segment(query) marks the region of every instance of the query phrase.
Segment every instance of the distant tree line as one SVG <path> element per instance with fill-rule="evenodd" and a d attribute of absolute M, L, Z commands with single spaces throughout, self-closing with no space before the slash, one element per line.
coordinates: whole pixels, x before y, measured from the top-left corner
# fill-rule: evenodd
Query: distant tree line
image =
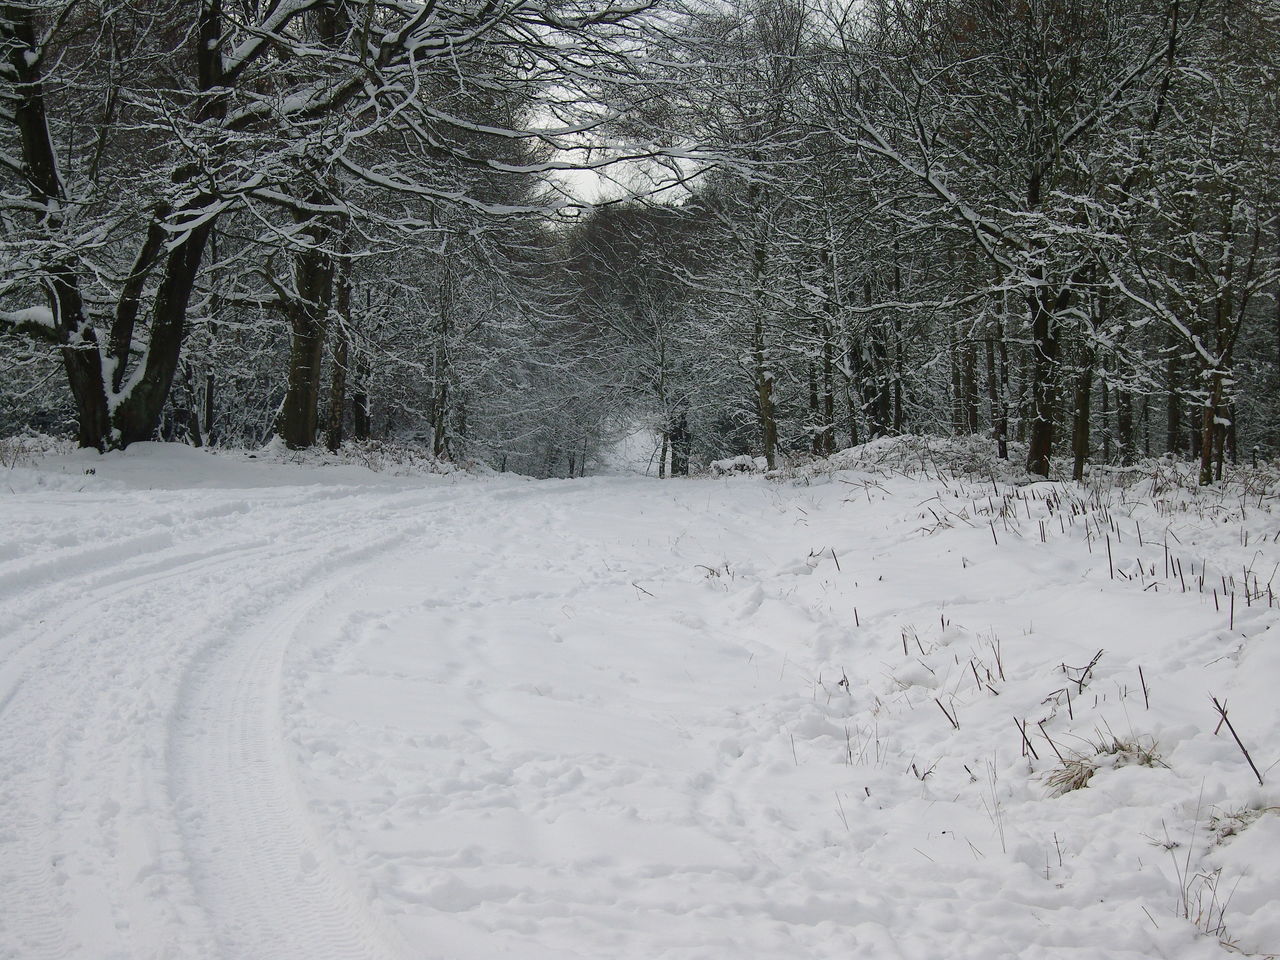
<path fill-rule="evenodd" d="M 640 425 L 654 431 L 663 476 L 722 455 L 821 456 L 871 438 L 905 432 L 987 436 L 1000 457 L 1016 442 L 1032 475 L 1167 452 L 1196 459 L 1206 483 L 1232 458 L 1280 449 L 1280 13 L 1274 0 L 864 0 L 733 0 L 723 3 L 539 0 L 447 5 L 415 0 L 30 0 L 0 4 L 0 409 L 4 429 L 72 430 L 83 445 L 105 449 L 159 436 L 199 443 L 258 443 L 275 434 L 293 448 L 373 436 L 415 437 L 443 458 L 483 457 L 496 467 L 544 475 L 582 473 L 608 440 Z M 684 184 L 587 208 L 566 202 L 557 177 L 565 167 L 635 170 L 640 163 Z"/>

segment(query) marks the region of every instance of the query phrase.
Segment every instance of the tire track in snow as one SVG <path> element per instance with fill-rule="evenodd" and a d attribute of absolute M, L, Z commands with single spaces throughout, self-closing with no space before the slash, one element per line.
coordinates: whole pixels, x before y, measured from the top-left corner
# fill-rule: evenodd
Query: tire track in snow
<path fill-rule="evenodd" d="M 28 531 L 23 555 L 0 562 L 0 714 L 35 662 L 39 647 L 55 641 L 66 632 L 52 629 L 49 613 L 56 610 L 64 627 L 101 619 L 103 606 L 153 582 L 188 579 L 217 569 L 224 554 L 243 562 L 280 550 L 280 524 L 274 532 L 255 525 L 245 531 L 247 517 L 255 507 L 237 490 L 228 502 L 208 506 L 193 495 L 169 496 L 174 505 L 160 505 L 137 497 L 116 503 L 117 518 L 92 501 L 67 503 L 78 527 L 71 533 L 45 532 L 43 541 L 34 541 Z M 33 530 L 48 527 L 48 518 L 25 516 L 17 518 Z M 299 502 L 283 506 L 299 508 Z M 229 535 L 231 543 L 220 542 Z"/>
<path fill-rule="evenodd" d="M 223 958 L 235 960 L 269 957 L 275 960 L 380 960 L 405 954 L 393 945 L 394 933 L 373 911 L 314 828 L 292 771 L 282 727 L 280 700 L 281 665 L 290 642 L 303 631 L 324 631 L 331 584 L 302 591 L 225 651 L 220 651 L 190 676 L 181 714 L 169 738 L 173 794 L 179 809 L 190 812 L 182 818 L 184 841 L 199 902 L 205 907 Z M 350 558 L 344 558 L 343 576 L 351 575 Z M 378 546 L 388 547 L 403 539 L 397 536 Z"/>
<path fill-rule="evenodd" d="M 396 503 L 392 512 L 374 515 L 373 530 L 396 530 L 326 559 L 293 580 L 296 592 L 234 640 L 212 646 L 188 666 L 168 747 L 171 795 L 177 811 L 192 882 L 223 960 L 384 960 L 417 955 L 336 856 L 328 839 L 316 829 L 297 776 L 284 730 L 281 683 L 284 660 L 292 642 L 340 633 L 346 623 L 341 610 L 351 586 L 375 566 L 392 567 L 397 545 L 419 544 L 433 528 L 432 517 L 457 511 L 475 494 L 471 491 L 424 510 L 418 502 Z M 340 531 L 329 540 L 345 539 Z"/>
<path fill-rule="evenodd" d="M 244 491 L 237 491 L 233 503 L 181 524 L 178 540 L 149 537 L 152 528 L 169 526 L 174 513 L 138 518 L 146 532 L 139 541 L 136 526 L 62 569 L 76 574 L 38 590 L 0 596 L 0 616 L 20 627 L 0 642 L 4 655 L 0 691 L 0 958 L 155 956 L 203 958 L 215 955 L 216 933 L 191 887 L 191 856 L 180 821 L 194 809 L 173 806 L 166 734 L 188 688 L 189 663 L 205 649 L 227 646 L 239 627 L 313 584 L 318 575 L 336 579 L 354 562 L 387 549 L 412 533 L 432 495 L 374 493 L 356 508 L 295 489 L 288 499 L 273 495 L 266 518 L 243 509 Z M 259 951 L 248 956 L 280 956 Z"/>
<path fill-rule="evenodd" d="M 121 794 L 133 785 L 136 760 L 128 762 L 122 776 L 110 753 L 97 757 L 105 769 L 91 772 L 75 765 L 93 731 L 104 735 L 109 748 L 125 740 L 121 726 L 133 716 L 125 690 L 111 690 L 111 679 L 127 672 L 99 642 L 113 614 L 193 576 L 213 577 L 242 567 L 271 548 L 226 546 L 185 554 L 162 548 L 134 555 L 104 547 L 93 554 L 118 561 L 107 568 L 92 567 L 57 588 L 50 586 L 28 598 L 11 617 L 23 626 L 7 635 L 0 672 L 0 821 L 8 828 L 0 831 L 0 957 L 63 957 L 92 948 L 67 930 L 69 862 L 84 862 L 82 844 L 96 849 L 113 842 L 107 822 L 119 811 Z M 115 797 L 104 810 L 91 811 L 83 783 L 96 777 L 108 780 L 107 796 Z M 61 589 L 76 599 L 55 609 L 51 594 Z M 136 547 L 140 539 L 131 537 L 125 543 Z M 147 535 L 146 544 L 163 543 Z M 102 836 L 93 836 L 95 820 Z"/>

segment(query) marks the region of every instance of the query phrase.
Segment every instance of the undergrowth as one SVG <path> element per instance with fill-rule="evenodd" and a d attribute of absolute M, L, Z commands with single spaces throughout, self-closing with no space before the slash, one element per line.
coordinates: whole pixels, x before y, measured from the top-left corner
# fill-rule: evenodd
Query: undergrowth
<path fill-rule="evenodd" d="M 358 465 L 375 472 L 399 476 L 422 475 L 447 475 L 457 473 L 482 473 L 491 472 L 480 462 L 465 459 L 454 461 L 437 457 L 425 445 L 404 441 L 374 439 L 362 441 L 345 441 L 336 453 L 319 446 L 304 450 L 289 450 L 276 439 L 259 451 L 258 455 L 271 461 L 315 466 Z"/>
<path fill-rule="evenodd" d="M 27 431 L 16 435 L 0 438 L 0 466 L 7 469 L 35 467 L 40 459 L 47 456 L 68 454 L 77 448 L 75 442 L 66 438 L 59 438 L 31 431 Z"/>

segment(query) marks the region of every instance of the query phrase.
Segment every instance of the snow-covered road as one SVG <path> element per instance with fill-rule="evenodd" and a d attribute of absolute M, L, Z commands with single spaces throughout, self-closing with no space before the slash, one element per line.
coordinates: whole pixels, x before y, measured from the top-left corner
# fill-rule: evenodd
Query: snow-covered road
<path fill-rule="evenodd" d="M 660 483 L 636 477 L 544 482 L 376 476 L 353 468 L 304 468 L 144 446 L 97 461 L 80 454 L 12 475 L 0 519 L 0 958 L 295 960 L 437 958 L 883 958 L 1216 957 L 1222 948 L 1175 912 L 1187 884 L 1178 865 L 1220 870 L 1235 894 L 1225 921 L 1248 950 L 1280 949 L 1277 792 L 1259 788 L 1204 706 L 1211 688 L 1265 754 L 1280 717 L 1269 691 L 1280 657 L 1258 638 L 1276 622 L 1272 607 L 1238 609 L 1231 629 L 1207 597 L 1112 580 L 1099 546 L 1065 524 L 1042 544 L 1029 503 L 1021 535 L 979 519 L 934 524 L 962 500 L 929 479 L 857 479 L 806 487 L 745 478 Z M 1161 764 L 1099 770 L 1089 788 L 1046 798 L 1053 738 L 1065 752 L 1105 729 L 1158 743 Z M 1219 842 L 1209 833 L 1212 812 L 1240 814 L 1240 837 Z M 1227 564 L 1255 552 L 1217 537 L 1199 545 Z M 1061 666 L 1086 664 L 1099 648 L 1107 654 L 1078 685 Z M 1015 718 L 1027 722 L 1042 756 L 1025 759 Z M 1158 562 L 1161 546 L 1130 548 L 1123 563 Z"/>

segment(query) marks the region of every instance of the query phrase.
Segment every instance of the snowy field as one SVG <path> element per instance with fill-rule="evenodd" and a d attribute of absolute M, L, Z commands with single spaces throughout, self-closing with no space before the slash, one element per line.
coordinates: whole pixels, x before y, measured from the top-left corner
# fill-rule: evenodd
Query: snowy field
<path fill-rule="evenodd" d="M 0 470 L 0 958 L 303 960 L 430 958 L 568 960 L 1207 958 L 1280 952 L 1280 600 L 1280 509 L 1263 479 L 1195 495 L 1153 466 L 1092 488 L 955 478 L 944 466 L 913 464 L 912 445 L 880 444 L 844 470 L 777 482 L 754 476 L 666 481 L 626 476 L 567 481 L 407 476 L 142 444 L 106 457 L 78 452 Z"/>

